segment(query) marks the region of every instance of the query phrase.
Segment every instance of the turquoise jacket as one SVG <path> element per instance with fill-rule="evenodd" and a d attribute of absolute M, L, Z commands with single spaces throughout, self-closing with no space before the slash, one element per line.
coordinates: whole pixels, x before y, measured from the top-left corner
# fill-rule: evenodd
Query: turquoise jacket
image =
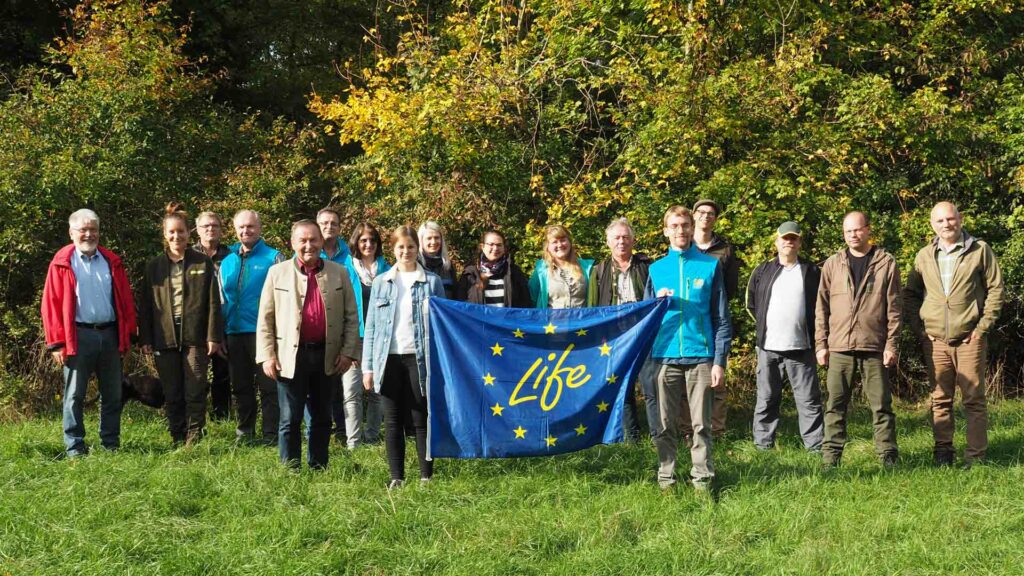
<path fill-rule="evenodd" d="M 544 309 L 548 308 L 548 282 L 549 276 L 547 263 L 542 259 L 537 261 L 533 272 L 529 281 L 529 289 L 531 298 L 536 308 Z M 580 258 L 579 262 L 582 268 L 582 280 L 585 289 L 589 276 L 595 260 Z"/>
<path fill-rule="evenodd" d="M 354 266 L 351 254 L 348 254 L 344 260 L 343 264 L 347 270 L 353 289 L 355 297 L 359 322 L 359 333 L 360 337 L 364 336 L 365 329 L 364 324 L 365 311 L 363 309 L 363 285 L 360 277 Z M 388 271 L 391 267 L 382 256 L 378 256 L 376 260 L 377 266 L 377 274 L 379 275 Z"/>
<path fill-rule="evenodd" d="M 320 255 L 322 259 L 331 261 L 343 265 L 350 259 L 350 252 L 347 244 L 339 239 L 338 242 L 338 251 L 333 257 L 328 255 L 325 250 L 322 249 Z"/>
<path fill-rule="evenodd" d="M 667 255 L 650 264 L 646 298 L 654 298 L 659 291 L 666 288 L 675 292 L 670 298 L 670 307 L 664 317 L 652 350 L 652 357 L 665 363 L 699 363 L 713 358 L 715 363 L 724 367 L 731 342 L 731 327 L 727 297 L 719 261 L 713 256 L 703 254 L 692 244 L 686 251 L 670 249 Z"/>
<path fill-rule="evenodd" d="M 231 253 L 224 258 L 220 265 L 220 282 L 223 299 L 222 310 L 226 334 L 236 334 L 255 333 L 260 299 L 264 283 L 270 267 L 284 259 L 283 255 L 277 250 L 270 247 L 261 239 L 254 245 L 253 249 L 243 256 L 240 253 L 241 243 L 230 246 Z"/>

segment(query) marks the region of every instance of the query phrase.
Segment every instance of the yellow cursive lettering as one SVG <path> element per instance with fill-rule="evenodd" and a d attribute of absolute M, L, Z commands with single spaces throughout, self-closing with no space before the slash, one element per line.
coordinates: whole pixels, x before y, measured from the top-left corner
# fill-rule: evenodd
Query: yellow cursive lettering
<path fill-rule="evenodd" d="M 550 411 L 554 409 L 560 400 L 564 386 L 573 389 L 581 387 L 589 381 L 591 377 L 586 371 L 586 365 L 568 366 L 563 366 L 570 353 L 574 348 L 576 344 L 569 344 L 560 357 L 553 353 L 547 355 L 547 362 L 553 362 L 557 356 L 557 361 L 548 375 L 549 366 L 544 366 L 533 380 L 532 389 L 537 390 L 544 381 L 544 387 L 540 397 L 540 405 L 543 411 Z M 523 375 L 509 398 L 509 404 L 514 405 L 539 399 L 536 395 L 519 397 L 520 390 L 544 362 L 544 358 L 538 358 Z"/>

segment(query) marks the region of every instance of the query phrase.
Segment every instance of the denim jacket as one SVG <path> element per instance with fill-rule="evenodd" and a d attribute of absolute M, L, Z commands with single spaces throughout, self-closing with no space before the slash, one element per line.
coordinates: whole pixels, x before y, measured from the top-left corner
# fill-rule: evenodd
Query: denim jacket
<path fill-rule="evenodd" d="M 396 266 L 374 278 L 369 299 L 369 310 L 366 315 L 363 343 L 362 372 L 373 372 L 374 391 L 379 393 L 393 335 L 394 329 L 393 323 L 397 312 L 397 301 L 398 291 L 395 281 L 398 270 Z M 445 298 L 445 292 L 440 277 L 424 269 L 421 265 L 417 264 L 418 275 L 412 287 L 413 315 L 417 363 L 421 393 L 426 394 L 426 352 L 428 348 L 427 337 L 427 299 L 431 297 Z"/>

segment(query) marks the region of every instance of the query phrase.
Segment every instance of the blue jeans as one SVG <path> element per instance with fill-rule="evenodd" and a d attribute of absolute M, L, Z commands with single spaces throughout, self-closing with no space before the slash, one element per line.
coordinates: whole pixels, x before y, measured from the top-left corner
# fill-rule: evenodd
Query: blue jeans
<path fill-rule="evenodd" d="M 78 350 L 76 356 L 67 356 L 63 371 L 65 388 L 63 402 L 63 426 L 65 447 L 69 456 L 83 455 L 89 451 L 84 439 L 85 433 L 83 406 L 89 379 L 94 373 L 97 377 L 100 399 L 100 421 L 99 426 L 101 443 L 107 449 L 117 449 L 120 444 L 120 420 L 122 408 L 122 368 L 118 345 L 117 326 L 101 330 L 81 327 L 77 328 Z"/>
<path fill-rule="evenodd" d="M 318 469 L 326 468 L 328 463 L 331 428 L 331 405 L 336 378 L 324 374 L 324 348 L 314 349 L 300 347 L 296 355 L 296 365 L 293 379 L 281 378 L 277 384 L 280 418 L 278 440 L 281 463 L 298 468 L 301 461 L 302 425 L 304 411 L 308 410 L 310 417 L 308 448 L 308 463 L 311 468 Z"/>

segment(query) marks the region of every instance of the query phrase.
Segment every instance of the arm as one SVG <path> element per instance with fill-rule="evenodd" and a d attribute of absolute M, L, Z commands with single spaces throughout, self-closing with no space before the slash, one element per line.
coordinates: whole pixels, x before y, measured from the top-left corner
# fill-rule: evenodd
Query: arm
<path fill-rule="evenodd" d="M 730 252 L 724 272 L 724 280 L 727 297 L 730 300 L 737 294 L 739 282 L 739 272 L 741 263 L 736 254 L 735 246 L 730 246 Z"/>
<path fill-rule="evenodd" d="M 210 259 L 205 262 L 207 271 L 208 285 L 208 330 L 207 341 L 210 342 L 220 343 L 223 339 L 224 328 L 221 310 L 221 299 L 219 291 L 219 282 L 216 277 L 216 268 Z"/>
<path fill-rule="evenodd" d="M 830 304 L 829 300 L 831 276 L 831 261 L 827 261 L 822 268 L 821 277 L 818 289 L 815 311 L 815 347 L 819 364 L 828 365 L 828 340 L 829 330 L 828 326 L 830 311 Z"/>
<path fill-rule="evenodd" d="M 727 364 L 727 360 L 731 345 L 732 328 L 728 302 L 729 300 L 725 285 L 725 278 L 720 265 L 716 270 L 712 285 L 712 293 L 710 307 L 710 311 L 715 342 L 715 355 L 714 364 L 724 369 Z"/>
<path fill-rule="evenodd" d="M 752 272 L 747 284 L 746 291 L 746 296 L 745 307 L 750 317 L 756 321 L 757 297 L 757 293 L 759 274 L 763 266 L 763 264 Z"/>
<path fill-rule="evenodd" d="M 340 353 L 353 360 L 359 360 L 362 354 L 359 332 L 359 320 L 354 291 L 348 275 L 343 269 L 340 275 L 344 297 L 344 304 L 342 332 L 342 345 Z"/>
<path fill-rule="evenodd" d="M 979 336 L 983 336 L 990 332 L 999 316 L 1004 302 L 1004 287 L 1000 268 L 992 249 L 985 243 L 983 247 L 984 279 L 987 290 L 984 306 L 983 315 L 975 329 Z"/>
<path fill-rule="evenodd" d="M 528 286 L 532 305 L 536 307 L 541 291 L 541 281 L 538 269 L 536 266 L 530 277 Z"/>
<path fill-rule="evenodd" d="M 41 313 L 47 349 L 56 355 L 60 355 L 60 363 L 63 364 L 63 350 L 66 340 L 66 333 L 63 321 L 63 307 L 65 294 L 61 288 L 61 280 L 56 266 L 50 265 L 45 280 L 41 304 Z"/>
<path fill-rule="evenodd" d="M 885 365 L 890 365 L 895 361 L 896 347 L 901 325 L 902 300 L 901 295 L 902 294 L 899 269 L 894 259 L 891 259 L 888 273 L 886 294 L 887 306 L 887 334 L 884 352 L 884 356 L 891 360 Z"/>
<path fill-rule="evenodd" d="M 594 265 L 591 269 L 588 281 L 587 297 L 586 304 L 587 307 L 595 307 L 599 305 L 599 273 L 600 265 Z"/>
<path fill-rule="evenodd" d="M 908 276 L 907 283 L 903 290 L 903 306 L 904 318 L 913 332 L 920 341 L 927 338 L 920 315 L 920 311 L 925 294 L 925 287 L 921 268 L 920 253 L 915 259 L 913 267 Z"/>
<path fill-rule="evenodd" d="M 364 332 L 362 345 L 361 362 L 362 371 L 364 375 L 364 380 L 366 373 L 372 375 L 375 369 L 374 365 L 373 350 L 376 329 L 377 301 L 381 283 L 379 275 L 373 282 L 371 287 L 366 314 L 364 322 Z"/>
<path fill-rule="evenodd" d="M 264 283 L 261 294 L 257 318 L 256 337 L 256 350 L 255 359 L 258 364 L 263 364 L 269 361 L 277 362 L 276 339 L 276 308 L 275 287 L 278 275 L 272 267 Z"/>

